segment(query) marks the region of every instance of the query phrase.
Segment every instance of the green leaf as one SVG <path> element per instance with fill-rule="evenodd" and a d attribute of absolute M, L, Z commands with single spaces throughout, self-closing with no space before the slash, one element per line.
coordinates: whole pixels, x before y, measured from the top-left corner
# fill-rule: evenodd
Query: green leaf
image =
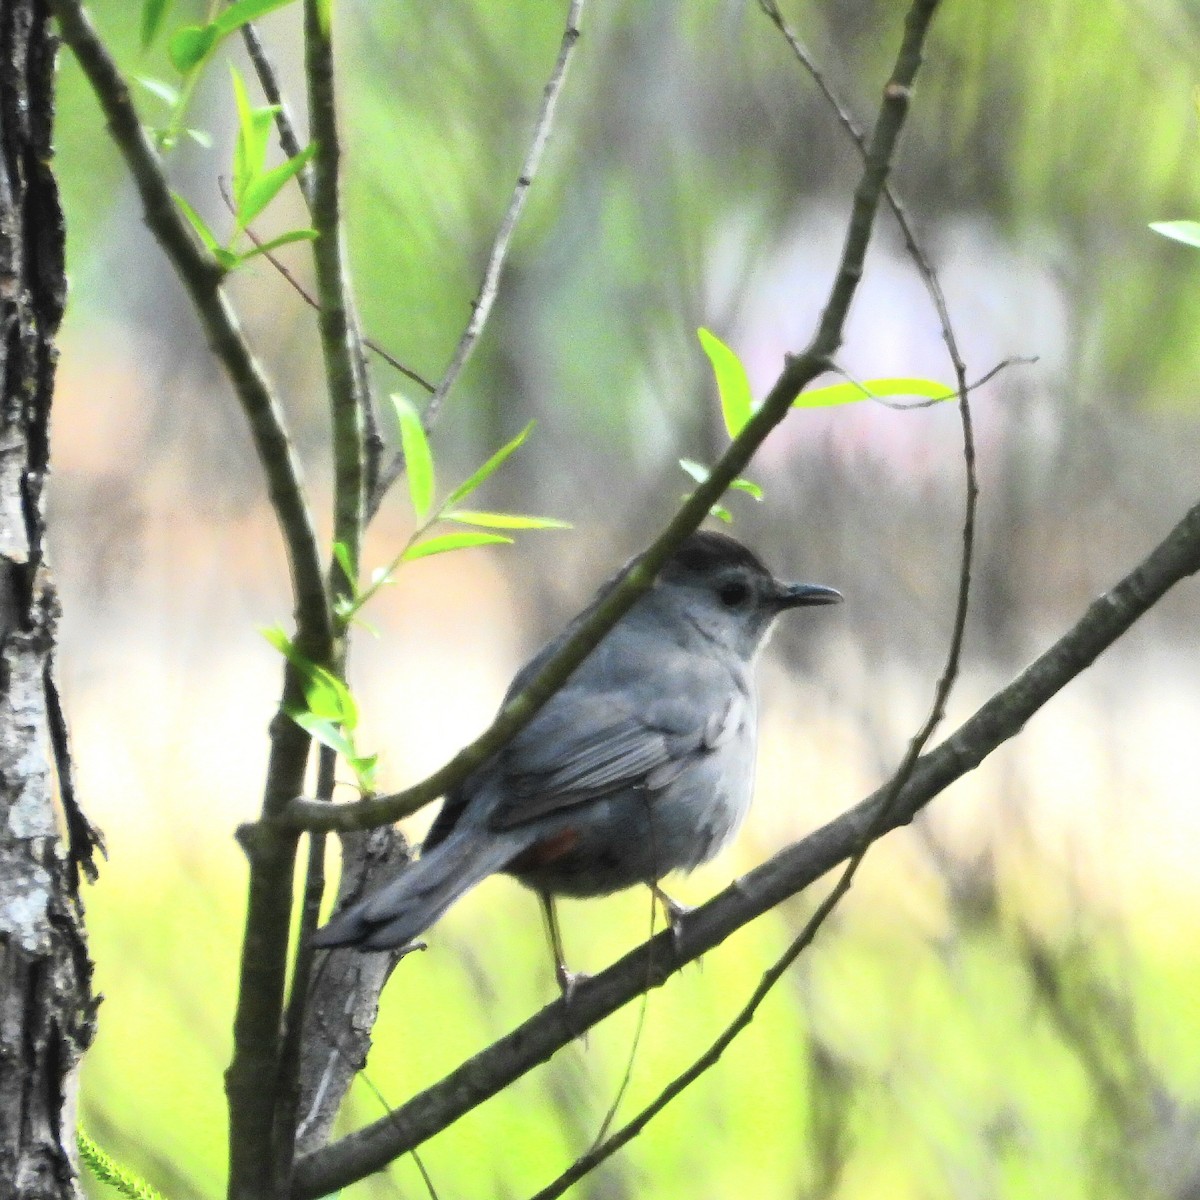
<path fill-rule="evenodd" d="M 463 524 L 502 529 L 565 529 L 572 528 L 571 524 L 557 519 L 537 516 L 478 511 L 457 510 L 443 513 L 443 519 L 455 521 Z"/>
<path fill-rule="evenodd" d="M 450 507 L 474 491 L 502 465 L 525 441 L 533 430 L 535 422 L 531 420 L 519 434 L 497 451 L 466 480 L 455 488 L 446 499 L 446 506 Z"/>
<path fill-rule="evenodd" d="M 285 710 L 287 716 L 317 741 L 329 747 L 348 760 L 356 756 L 356 749 L 351 739 L 340 730 L 335 722 L 302 708 L 287 706 Z"/>
<path fill-rule="evenodd" d="M 238 212 L 238 221 L 241 228 L 246 227 L 296 174 L 301 171 L 316 151 L 315 143 L 311 143 L 298 154 L 279 165 L 254 176 L 247 183 Z"/>
<path fill-rule="evenodd" d="M 730 488 L 738 490 L 750 495 L 754 499 L 759 502 L 763 502 L 764 496 L 762 488 L 758 485 L 747 479 L 743 478 L 736 478 L 730 483 Z"/>
<path fill-rule="evenodd" d="M 226 9 L 211 23 L 221 36 L 232 33 L 246 23 L 256 20 L 272 11 L 286 6 L 296 0 L 239 0 Z"/>
<path fill-rule="evenodd" d="M 184 134 L 205 149 L 211 149 L 213 145 L 213 140 L 212 136 L 208 131 L 189 127 L 183 130 Z"/>
<path fill-rule="evenodd" d="M 172 63 L 181 74 L 186 74 L 194 68 L 207 56 L 218 40 L 218 33 L 213 25 L 193 25 L 180 28 L 168 40 L 168 54 Z"/>
<path fill-rule="evenodd" d="M 260 119 L 251 101 L 242 74 L 231 64 L 230 69 L 238 121 L 238 131 L 233 158 L 232 189 L 240 225 L 240 212 L 245 191 L 251 180 L 261 172 L 265 164 L 268 137 L 274 115 L 269 108 L 264 110 L 265 122 Z"/>
<path fill-rule="evenodd" d="M 163 101 L 172 108 L 179 102 L 180 96 L 178 89 L 163 81 L 152 77 L 140 76 L 134 76 L 135 81 L 143 88 Z"/>
<path fill-rule="evenodd" d="M 352 594 L 357 593 L 357 572 L 348 546 L 340 541 L 335 541 L 332 548 L 333 556 L 341 568 Z M 339 597 L 340 600 L 346 597 Z"/>
<path fill-rule="evenodd" d="M 347 757 L 346 761 L 355 774 L 358 785 L 362 791 L 370 793 L 375 791 L 376 776 L 379 759 L 379 754 L 371 754 L 371 755 Z"/>
<path fill-rule="evenodd" d="M 231 271 L 237 268 L 243 262 L 243 256 L 234 251 L 222 247 L 218 247 L 214 250 L 214 254 L 218 261 L 225 271 Z"/>
<path fill-rule="evenodd" d="M 510 537 L 489 533 L 477 532 L 462 532 L 433 537 L 417 543 L 406 550 L 402 556 L 402 561 L 410 561 L 463 548 L 492 544 L 511 544 L 514 540 Z"/>
<path fill-rule="evenodd" d="M 704 483 L 709 477 L 711 470 L 695 460 L 685 458 L 678 460 L 679 464 L 684 471 L 698 483 Z M 738 490 L 749 494 L 756 500 L 761 502 L 764 497 L 763 491 L 760 486 L 745 478 L 737 478 L 730 482 L 729 488 Z"/>
<path fill-rule="evenodd" d="M 1200 222 L 1189 220 L 1177 220 L 1173 221 L 1150 223 L 1149 228 L 1153 231 L 1163 236 L 1194 247 L 1200 247 Z"/>
<path fill-rule="evenodd" d="M 301 241 L 309 241 L 314 240 L 319 236 L 316 230 L 309 228 L 290 231 L 268 241 L 255 245 L 251 249 L 240 255 L 240 260 L 245 261 L 256 256 L 272 252 L 282 246 Z"/>
<path fill-rule="evenodd" d="M 219 257 L 222 249 L 215 236 L 203 219 L 187 200 L 177 193 L 172 192 L 175 201 L 205 246 L 215 255 Z"/>
<path fill-rule="evenodd" d="M 306 710 L 315 716 L 337 722 L 349 729 L 356 727 L 358 720 L 358 708 L 349 688 L 331 672 L 304 656 L 281 628 L 275 626 L 262 629 L 263 636 L 288 659 L 299 674 L 305 697 Z"/>
<path fill-rule="evenodd" d="M 431 509 L 434 493 L 434 467 L 431 449 L 415 406 L 403 395 L 395 393 L 390 397 L 397 413 L 412 505 L 418 520 L 424 521 Z"/>
<path fill-rule="evenodd" d="M 709 510 L 710 514 L 720 520 L 727 524 L 732 524 L 733 520 L 732 515 L 728 509 L 719 505 L 714 505 Z"/>
<path fill-rule="evenodd" d="M 958 394 L 955 390 L 938 382 L 921 378 L 903 377 L 889 377 L 866 380 L 861 382 L 849 381 L 801 393 L 793 402 L 793 407 L 802 408 L 832 406 L 885 397 L 904 396 L 914 396 L 938 402 L 955 398 Z"/>
<path fill-rule="evenodd" d="M 143 50 L 148 49 L 156 39 L 172 0 L 144 0 L 141 16 L 141 46 Z"/>
<path fill-rule="evenodd" d="M 736 438 L 753 414 L 752 396 L 746 371 L 735 353 L 724 343 L 707 329 L 700 328 L 697 335 L 711 363 L 717 383 L 724 422 L 731 438 Z"/>

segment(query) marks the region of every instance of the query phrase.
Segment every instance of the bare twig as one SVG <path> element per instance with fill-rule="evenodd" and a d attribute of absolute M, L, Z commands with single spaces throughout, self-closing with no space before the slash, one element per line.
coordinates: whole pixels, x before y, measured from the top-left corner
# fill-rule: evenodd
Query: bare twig
<path fill-rule="evenodd" d="M 261 255 L 293 289 L 307 306 L 315 310 L 319 310 L 319 303 L 274 251 L 262 250 L 263 241 L 251 227 L 246 227 L 244 231 L 249 240 L 260 249 Z M 363 337 L 362 345 L 380 357 L 397 371 L 431 394 L 436 387 L 416 371 L 403 363 L 372 339 Z M 225 177 L 221 176 L 217 181 L 223 200 L 231 212 L 236 211 Z"/>
<path fill-rule="evenodd" d="M 642 992 L 649 977 L 657 987 L 679 968 L 719 945 L 735 930 L 793 896 L 857 852 L 892 791 L 890 783 L 820 829 L 777 854 L 680 921 L 678 936 L 667 930 L 575 989 L 568 1007 L 559 999 L 382 1120 L 298 1161 L 293 1200 L 312 1200 L 375 1171 L 493 1096 Z M 1046 703 L 1117 640 L 1175 584 L 1200 571 L 1200 506 L 1198 502 L 1136 568 L 1090 605 L 1078 622 L 1007 686 L 993 696 L 944 742 L 918 759 L 908 780 L 894 797 L 876 837 L 908 823 L 932 799 L 976 767 L 1001 744 L 1019 732 Z"/>
<path fill-rule="evenodd" d="M 173 200 L 158 155 L 148 139 L 132 103 L 128 85 L 105 48 L 80 0 L 51 0 L 63 39 L 75 54 L 105 114 L 113 138 L 132 175 L 141 200 L 147 224 L 179 276 L 197 312 L 215 354 L 228 375 L 245 414 L 263 470 L 287 551 L 301 627 L 318 632 L 329 628 L 321 560 L 313 522 L 301 487 L 301 472 L 290 443 L 283 414 L 262 369 L 248 345 L 223 288 L 223 269 L 199 244 Z"/>
<path fill-rule="evenodd" d="M 749 1025 L 771 990 L 808 946 L 851 887 L 856 874 L 870 848 L 885 827 L 901 790 L 909 781 L 921 754 L 944 717 L 946 704 L 958 674 L 969 605 L 978 491 L 966 368 L 960 355 L 949 312 L 936 273 L 912 232 L 904 210 L 891 188 L 884 184 L 884 193 L 905 237 L 906 244 L 935 307 L 957 382 L 962 430 L 966 496 L 958 586 L 950 642 L 929 713 L 910 741 L 902 760 L 885 789 L 883 798 L 834 886 L 784 953 L 771 965 L 745 1005 L 702 1054 L 672 1080 L 659 1095 L 612 1136 L 583 1155 L 530 1200 L 552 1200 L 634 1138 L 661 1111 L 721 1058 L 724 1052 Z M 867 143 L 853 128 L 834 95 L 783 22 L 772 0 L 759 0 L 764 10 L 775 20 L 807 68 L 821 83 L 823 91 L 869 164 Z M 894 87 L 907 49 L 918 53 L 939 0 L 932 0 L 924 14 L 919 2 L 910 7 L 902 49 L 889 88 Z"/>
<path fill-rule="evenodd" d="M 584 0 L 571 0 L 556 62 L 543 91 L 543 99 L 534 127 L 534 133 L 506 211 L 493 242 L 479 290 L 472 304 L 471 315 L 456 346 L 446 371 L 433 393 L 423 413 L 423 424 L 427 432 L 436 421 L 443 403 L 470 357 L 490 315 L 498 290 L 499 279 L 516 226 L 523 210 L 530 187 L 540 166 L 575 45 L 579 37 L 579 24 Z M 369 510 L 373 514 L 384 496 L 404 470 L 403 458 L 399 455 L 380 476 Z"/>
<path fill-rule="evenodd" d="M 296 799 L 282 820 L 296 829 L 365 828 L 407 816 L 463 780 L 523 727 L 651 583 L 664 562 L 705 517 L 777 424 L 783 420 L 798 392 L 827 370 L 841 342 L 843 325 L 857 287 L 882 190 L 910 100 L 909 84 L 919 62 L 919 54 L 904 59 L 903 69 L 888 86 L 853 204 L 841 260 L 815 335 L 804 352 L 787 357 L 783 371 L 758 410 L 651 546 L 630 566 L 601 603 L 526 686 L 506 703 L 491 727 L 430 777 L 401 793 L 352 804 L 331 807 Z M 919 10 L 931 9 L 935 0 L 923 0 Z"/>
<path fill-rule="evenodd" d="M 364 471 L 367 496 L 373 491 L 383 450 L 382 438 L 379 432 L 374 398 L 363 352 L 364 346 L 373 349 L 407 375 L 406 370 L 363 336 L 352 293 L 347 289 L 345 300 L 352 361 L 361 405 L 364 430 Z M 281 150 L 290 159 L 301 153 L 301 145 L 274 66 L 253 23 L 242 25 L 243 41 L 268 103 L 276 107 L 275 123 Z M 314 196 L 312 164 L 300 171 L 299 184 L 311 211 Z M 288 273 L 283 274 L 314 308 L 319 307 Z M 268 253 L 267 258 L 282 271 L 276 259 Z"/>

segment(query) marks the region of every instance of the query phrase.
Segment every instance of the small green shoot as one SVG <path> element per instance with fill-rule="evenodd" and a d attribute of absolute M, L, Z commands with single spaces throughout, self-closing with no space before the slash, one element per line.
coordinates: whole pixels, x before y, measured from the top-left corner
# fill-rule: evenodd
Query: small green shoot
<path fill-rule="evenodd" d="M 893 407 L 915 407 L 956 398 L 955 390 L 935 381 L 916 377 L 887 377 L 858 382 L 849 381 L 801 393 L 791 404 L 798 408 L 826 407 L 873 399 L 887 403 L 889 397 L 919 397 L 918 405 L 893 405 Z M 754 405 L 747 374 L 737 354 L 712 332 L 702 327 L 697 332 L 700 343 L 710 361 L 717 384 L 723 419 L 731 439 L 736 439 L 754 414 Z M 681 468 L 700 484 L 709 478 L 710 469 L 692 459 L 679 459 Z M 730 489 L 741 491 L 760 502 L 765 498 L 760 486 L 740 477 L 729 484 Z M 733 520 L 728 508 L 714 504 L 709 513 L 728 524 Z M 1195 224 L 1196 245 L 1200 245 L 1200 223 L 1176 222 L 1171 225 Z"/>
<path fill-rule="evenodd" d="M 308 228 L 292 230 L 244 251 L 235 248 L 251 223 L 278 194 L 282 188 L 302 170 L 315 152 L 315 145 L 311 144 L 295 156 L 276 166 L 268 168 L 266 163 L 271 134 L 278 107 L 271 105 L 256 107 L 251 103 L 244 81 L 238 71 L 230 67 L 238 119 L 238 132 L 233 156 L 232 190 L 234 226 L 227 243 L 222 244 L 192 206 L 176 194 L 175 199 L 202 241 L 226 271 L 233 270 L 248 260 L 288 244 L 317 237 L 316 231 Z"/>
<path fill-rule="evenodd" d="M 678 460 L 681 468 L 697 483 L 703 483 L 710 477 L 711 469 L 693 459 L 683 458 Z M 730 489 L 741 491 L 761 503 L 765 494 L 760 486 L 745 478 L 737 478 L 729 484 Z M 732 524 L 733 516 L 729 509 L 722 505 L 712 505 L 709 511 L 711 515 L 727 524 Z M 684 499 L 690 498 L 691 493 L 686 493 Z"/>
<path fill-rule="evenodd" d="M 386 567 L 374 571 L 369 586 L 337 601 L 334 612 L 344 627 L 358 618 L 359 611 L 381 588 L 393 582 L 396 570 L 405 563 L 457 550 L 488 545 L 512 544 L 513 537 L 489 530 L 571 529 L 570 524 L 555 518 L 456 508 L 457 504 L 478 489 L 529 437 L 533 422 L 491 456 L 462 483 L 453 488 L 440 504 L 435 505 L 436 479 L 432 451 L 417 409 L 406 397 L 393 395 L 392 402 L 396 412 L 408 475 L 410 499 L 419 523 L 406 543 Z M 441 521 L 476 527 L 449 533 L 431 533 Z"/>
<path fill-rule="evenodd" d="M 348 686 L 332 672 L 304 656 L 280 627 L 271 627 L 261 631 L 266 640 L 288 659 L 298 674 L 304 696 L 304 704 L 284 706 L 287 716 L 319 742 L 331 748 L 343 758 L 354 773 L 358 786 L 363 793 L 370 794 L 374 790 L 378 756 L 360 754 L 355 744 L 354 734 L 359 718 L 358 706 Z"/>

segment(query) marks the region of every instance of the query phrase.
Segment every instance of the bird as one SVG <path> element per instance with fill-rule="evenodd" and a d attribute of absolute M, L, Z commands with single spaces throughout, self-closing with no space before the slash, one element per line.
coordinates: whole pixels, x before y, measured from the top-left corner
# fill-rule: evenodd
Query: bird
<path fill-rule="evenodd" d="M 747 814 L 753 789 L 758 734 L 753 666 L 778 617 L 788 609 L 840 603 L 841 593 L 824 585 L 782 582 L 773 575 L 754 552 L 730 535 L 704 529 L 688 536 L 666 562 L 655 580 L 526 725 L 505 745 L 447 794 L 417 859 L 377 889 L 345 907 L 312 936 L 315 947 L 404 948 L 436 922 L 461 896 L 493 873 L 507 873 L 534 890 L 542 901 L 559 984 L 568 996 L 577 977 L 567 970 L 553 901 L 556 896 L 593 897 L 648 884 L 675 926 L 684 910 L 662 891 L 661 880 L 674 871 L 690 871 L 728 845 Z M 632 562 L 604 583 L 588 606 L 515 675 L 504 702 L 520 691 L 624 575 Z"/>

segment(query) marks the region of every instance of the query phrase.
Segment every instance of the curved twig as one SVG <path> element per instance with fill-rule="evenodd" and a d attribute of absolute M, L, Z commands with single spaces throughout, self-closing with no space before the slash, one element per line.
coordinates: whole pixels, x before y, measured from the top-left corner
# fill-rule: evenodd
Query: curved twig
<path fill-rule="evenodd" d="M 544 89 L 542 102 L 534 127 L 534 133 L 506 211 L 492 245 L 478 293 L 472 303 L 471 315 L 456 346 L 446 371 L 433 393 L 423 413 L 422 422 L 427 432 L 435 423 L 443 403 L 470 357 L 490 315 L 498 290 L 499 279 L 517 223 L 523 210 L 529 190 L 539 168 L 548 139 L 574 48 L 580 34 L 579 24 L 584 0 L 571 0 L 556 62 Z M 369 512 L 373 515 L 382 499 L 404 470 L 403 457 L 398 456 L 381 475 L 370 501 Z"/>

